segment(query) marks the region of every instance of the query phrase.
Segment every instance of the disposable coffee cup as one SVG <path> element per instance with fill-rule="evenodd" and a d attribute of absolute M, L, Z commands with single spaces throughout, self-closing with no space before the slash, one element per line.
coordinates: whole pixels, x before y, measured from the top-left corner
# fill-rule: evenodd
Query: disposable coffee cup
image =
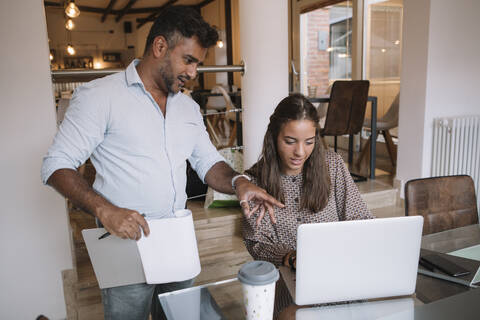
<path fill-rule="evenodd" d="M 279 277 L 279 273 L 275 266 L 272 263 L 263 261 L 255 261 L 244 264 L 238 272 L 238 280 L 242 283 L 242 287 L 244 300 L 245 320 L 271 320 L 273 317 L 273 313 L 275 293 L 275 284 Z"/>

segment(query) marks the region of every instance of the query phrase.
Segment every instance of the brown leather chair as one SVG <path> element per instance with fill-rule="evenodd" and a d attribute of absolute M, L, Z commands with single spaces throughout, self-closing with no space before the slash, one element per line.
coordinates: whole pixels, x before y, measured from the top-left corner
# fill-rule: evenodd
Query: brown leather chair
<path fill-rule="evenodd" d="M 353 135 L 359 133 L 363 126 L 368 96 L 369 84 L 369 80 L 353 80 L 349 81 L 335 81 L 332 87 L 324 126 L 320 133 L 321 136 L 334 136 L 334 150 L 337 151 L 337 136 L 345 135 L 349 134 L 349 146 L 348 163 L 351 164 L 353 159 Z M 356 181 L 366 180 L 366 178 L 352 174 L 353 177 L 362 178 Z"/>
<path fill-rule="evenodd" d="M 473 180 L 469 175 L 458 175 L 456 176 L 448 176 L 417 179 L 408 181 L 405 186 L 405 205 L 406 215 L 422 215 L 424 219 L 423 234 L 429 234 L 478 223 L 477 205 Z"/>

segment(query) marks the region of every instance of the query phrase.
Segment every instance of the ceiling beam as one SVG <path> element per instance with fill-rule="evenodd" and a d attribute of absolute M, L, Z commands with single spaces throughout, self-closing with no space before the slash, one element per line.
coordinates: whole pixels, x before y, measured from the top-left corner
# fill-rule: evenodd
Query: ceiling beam
<path fill-rule="evenodd" d="M 160 9 L 143 19 L 137 19 L 138 24 L 137 25 L 137 29 L 138 29 L 146 23 L 150 21 L 154 21 L 163 10 L 168 7 L 172 5 L 179 0 L 169 0 L 169 1 L 160 7 Z"/>
<path fill-rule="evenodd" d="M 195 5 L 196 7 L 201 8 L 205 6 L 214 1 L 215 0 L 205 0 L 199 3 L 200 4 Z"/>
<path fill-rule="evenodd" d="M 140 14 L 153 13 L 158 11 L 164 6 L 160 6 L 158 7 L 151 7 L 135 8 L 131 8 L 124 14 Z M 105 12 L 105 8 L 84 6 L 78 5 L 77 5 L 81 11 L 103 14 Z M 44 1 L 44 6 L 47 7 L 62 8 L 63 10 L 63 3 L 56 2 L 52 1 Z M 118 15 L 121 11 L 122 10 L 115 10 L 111 9 L 110 14 L 114 15 Z"/>
<path fill-rule="evenodd" d="M 117 0 L 110 0 L 110 1 L 101 18 L 101 21 L 102 23 L 105 22 L 106 19 L 109 13 L 110 14 L 111 12 L 113 7 Z"/>
<path fill-rule="evenodd" d="M 81 10 L 79 11 L 98 13 L 103 13 L 105 9 L 104 8 L 94 7 L 85 6 L 77 5 L 77 7 Z M 47 7 L 58 7 L 63 9 L 64 7 L 63 3 L 59 2 L 48 1 L 44 1 L 44 6 Z"/>
<path fill-rule="evenodd" d="M 135 14 L 148 13 L 152 13 L 161 10 L 161 7 L 162 9 L 164 5 L 157 7 L 133 8 L 128 11 L 128 14 Z"/>
<path fill-rule="evenodd" d="M 121 19 L 133 5 L 134 4 L 138 1 L 136 0 L 129 0 L 129 1 L 126 6 L 122 9 L 115 19 L 116 22 L 119 22 Z"/>

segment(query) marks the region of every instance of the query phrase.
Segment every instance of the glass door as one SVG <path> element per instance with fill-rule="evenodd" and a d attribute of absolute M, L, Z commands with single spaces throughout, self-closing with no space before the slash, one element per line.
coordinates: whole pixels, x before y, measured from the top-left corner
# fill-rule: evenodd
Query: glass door
<path fill-rule="evenodd" d="M 353 14 L 352 1 L 340 1 L 334 4 L 317 8 L 300 14 L 300 92 L 309 96 L 316 96 L 325 94 L 329 92 L 329 87 L 335 80 L 352 78 L 352 20 Z"/>
<path fill-rule="evenodd" d="M 399 94 L 400 86 L 401 56 L 402 42 L 403 0 L 365 0 L 365 7 L 366 17 L 365 21 L 364 52 L 364 78 L 370 80 L 370 95 L 378 96 L 378 118 L 382 117 L 387 112 L 395 98 Z M 396 137 L 396 127 L 389 132 Z"/>

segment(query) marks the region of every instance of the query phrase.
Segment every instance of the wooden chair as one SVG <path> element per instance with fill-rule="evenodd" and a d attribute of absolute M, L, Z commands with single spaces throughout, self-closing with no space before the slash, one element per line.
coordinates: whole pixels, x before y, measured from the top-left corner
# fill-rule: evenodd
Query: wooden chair
<path fill-rule="evenodd" d="M 423 233 L 424 235 L 478 223 L 477 201 L 476 200 L 474 183 L 471 177 L 466 175 L 458 175 L 456 176 L 448 176 L 417 179 L 408 181 L 405 186 L 405 209 L 406 215 L 422 215 L 424 219 Z"/>
<path fill-rule="evenodd" d="M 242 124 L 237 124 L 236 118 L 236 113 L 231 111 L 237 108 L 236 107 L 231 100 L 231 99 L 227 91 L 223 87 L 219 86 L 217 89 L 222 95 L 225 102 L 226 109 L 226 113 L 227 112 L 225 117 L 228 122 L 230 126 L 230 134 L 226 147 L 230 147 L 234 146 L 237 133 L 237 125 L 241 125 Z M 241 117 L 239 117 L 239 121 L 241 122 Z"/>
<path fill-rule="evenodd" d="M 219 149 L 222 145 L 222 136 L 225 137 L 225 133 L 224 126 L 225 118 L 224 113 L 227 107 L 226 103 L 223 96 L 209 96 L 206 105 L 206 111 L 207 115 L 206 120 L 206 124 L 207 130 L 211 138 L 213 144 Z M 222 85 L 216 85 L 211 89 L 211 93 L 216 94 L 221 94 L 223 89 Z"/>

